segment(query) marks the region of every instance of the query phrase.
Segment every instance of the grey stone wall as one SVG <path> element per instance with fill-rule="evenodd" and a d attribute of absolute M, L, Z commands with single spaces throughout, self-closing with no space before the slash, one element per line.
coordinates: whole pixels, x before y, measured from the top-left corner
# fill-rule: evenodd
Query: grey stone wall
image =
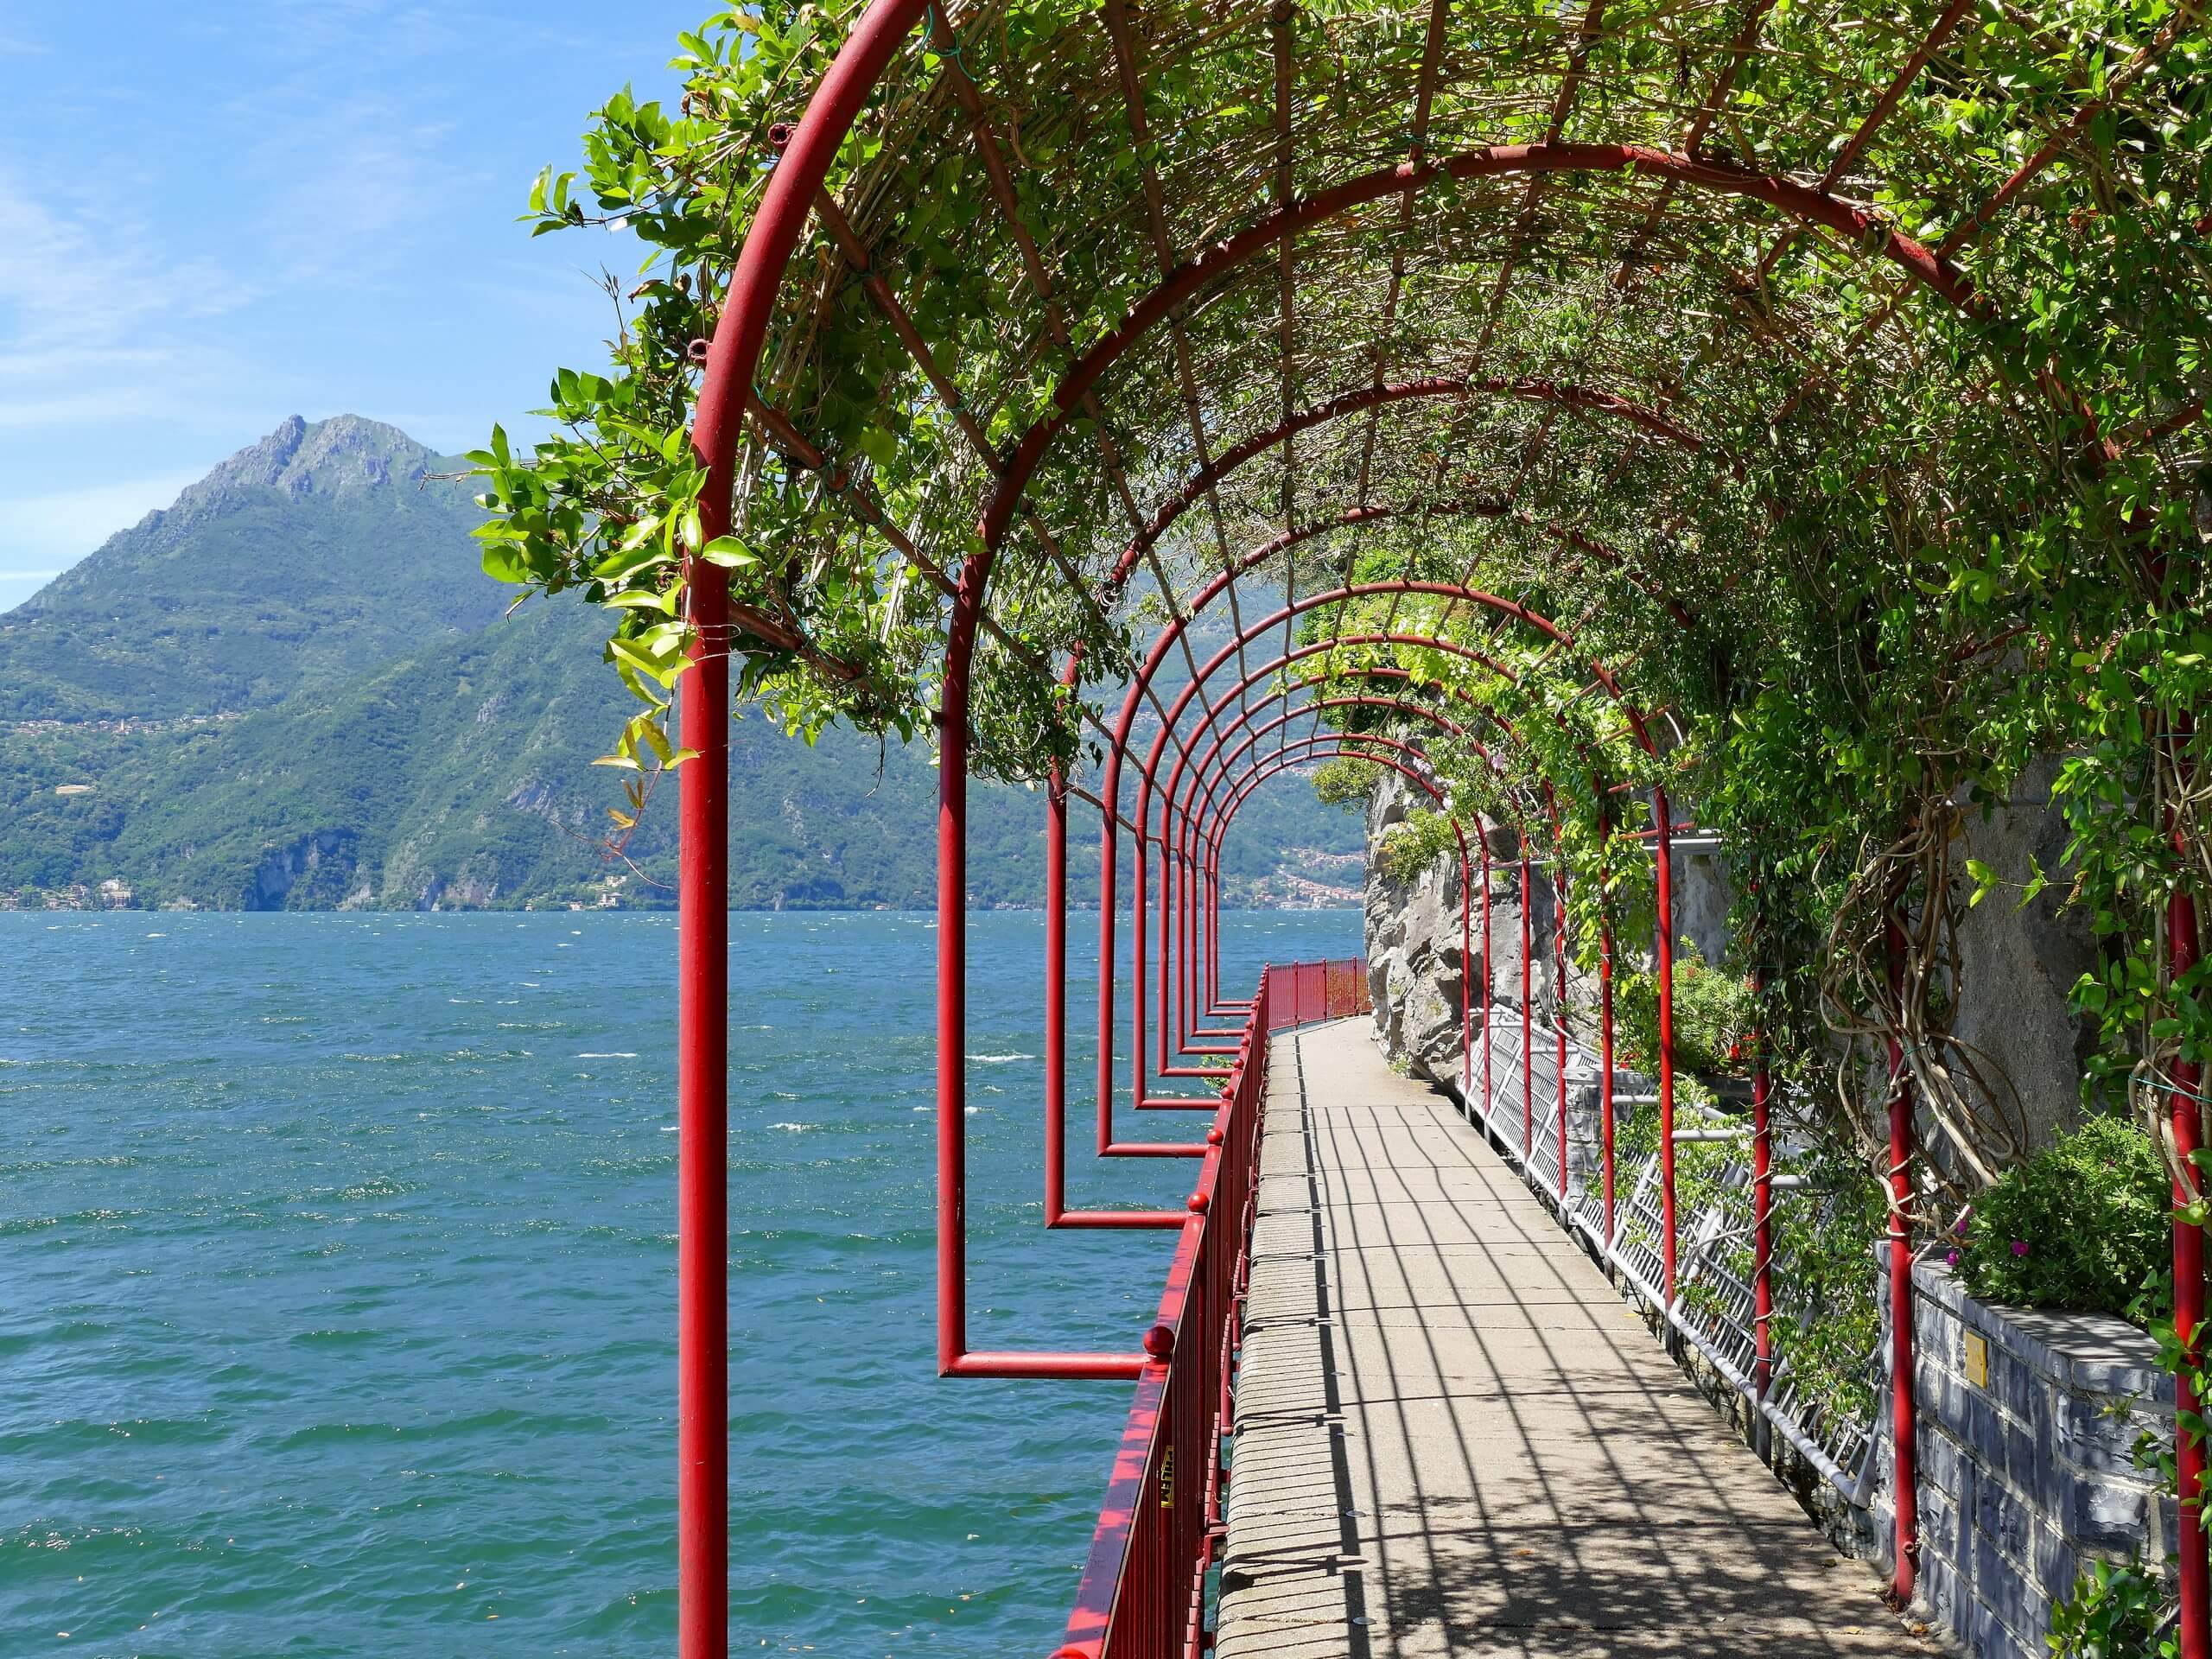
<path fill-rule="evenodd" d="M 1462 1044 L 1462 988 L 1468 969 L 1462 946 L 1461 864 L 1456 853 L 1440 858 L 1409 883 L 1391 882 L 1370 860 L 1365 901 L 1365 946 L 1378 1040 L 1395 1065 L 1421 1074 L 1456 1071 Z M 1370 801 L 1368 828 L 1370 850 L 1386 829 L 1404 818 L 1411 804 L 1409 786 L 1393 776 Z"/>
<path fill-rule="evenodd" d="M 1920 1561 L 1918 1600 L 1938 1627 L 1975 1659 L 2044 1659 L 2053 1605 L 2069 1596 L 2079 1574 L 2092 1560 L 2171 1559 L 2176 1514 L 2153 1475 L 2135 1466 L 2132 1450 L 2145 1432 L 2171 1443 L 2171 1379 L 2155 1367 L 2156 1344 L 2135 1328 L 2108 1316 L 2000 1307 L 1973 1300 L 1948 1268 L 1923 1262 L 1914 1274 Z M 1894 1437 L 1885 1415 L 1873 1449 L 1875 1529 L 1886 1564 L 1894 1538 Z M 1986 1344 L 1986 1384 L 1970 1376 L 1966 1342 L 1970 1333 Z M 1883 1355 L 1889 1352 L 1887 1271 L 1882 1272 Z"/>
<path fill-rule="evenodd" d="M 1987 864 L 2007 883 L 2024 885 L 2037 867 L 2055 878 L 2052 887 L 2022 907 L 2018 891 L 2001 887 L 1961 918 L 1959 940 L 1966 977 L 1954 1027 L 1956 1037 L 1990 1057 L 2018 1090 L 2029 1146 L 2037 1148 L 2080 1122 L 2079 1094 L 2082 1065 L 2094 1043 L 2094 1028 L 2067 1009 L 2068 990 L 2096 958 L 2089 917 L 2062 906 L 2068 884 L 2060 872 L 2068 833 L 2049 796 L 2056 762 L 2045 760 L 2031 770 L 2006 802 L 1995 804 L 1986 818 L 1979 810 L 1967 812 L 1958 866 L 1969 855 Z"/>

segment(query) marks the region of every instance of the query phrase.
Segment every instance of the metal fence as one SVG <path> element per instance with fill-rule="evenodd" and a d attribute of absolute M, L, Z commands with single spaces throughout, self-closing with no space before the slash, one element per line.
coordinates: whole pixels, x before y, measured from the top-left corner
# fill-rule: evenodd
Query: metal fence
<path fill-rule="evenodd" d="M 1223 1530 L 1224 1437 L 1231 1431 L 1235 1363 L 1258 1192 L 1258 1147 L 1267 1094 L 1269 1034 L 1294 1026 L 1370 1011 L 1364 962 L 1357 958 L 1268 968 L 1263 971 L 1206 1140 L 1204 1161 L 1145 1351 L 1147 1354 L 1065 1636 L 1053 1659 L 1199 1659 L 1211 1641 L 1207 1582 Z"/>
<path fill-rule="evenodd" d="M 1604 1181 L 1605 1148 L 1587 1147 L 1579 1181 L 1561 1105 L 1571 1089 L 1600 1083 L 1599 1059 L 1570 1035 L 1563 1088 L 1551 1029 L 1524 1048 L 1520 1010 L 1501 1006 L 1491 1010 L 1485 1048 L 1471 1049 L 1460 1093 L 1470 1116 L 1600 1257 L 1822 1476 L 1853 1503 L 1867 1502 L 1872 1425 L 1866 1416 L 1840 1411 L 1802 1389 L 1786 1354 L 1777 1360 L 1761 1333 L 1817 1313 L 1793 1294 L 1789 1253 L 1764 1242 L 1757 1205 L 1762 1126 L 1730 1112 L 1700 1116 L 1685 1103 L 1678 1112 L 1674 1141 L 1726 1149 L 1701 1172 L 1713 1199 L 1675 1217 L 1678 1249 L 1675 1296 L 1666 1298 L 1662 1156 L 1657 1148 L 1622 1157 Z M 1638 1090 L 1630 1075 L 1616 1071 L 1612 1099 L 1617 1137 L 1632 1142 L 1649 1140 L 1658 1098 Z M 1768 1178 L 1767 1187 L 1786 1198 L 1794 1189 L 1788 1178 Z M 1607 1191 L 1618 1195 L 1609 1219 Z"/>

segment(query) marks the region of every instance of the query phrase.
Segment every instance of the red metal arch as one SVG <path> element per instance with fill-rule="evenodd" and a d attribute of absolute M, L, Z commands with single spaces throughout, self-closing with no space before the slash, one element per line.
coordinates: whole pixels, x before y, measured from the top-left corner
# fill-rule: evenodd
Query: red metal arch
<path fill-rule="evenodd" d="M 1268 709 L 1302 691 L 1319 690 L 1343 682 L 1357 685 L 1370 680 L 1398 680 L 1426 685 L 1408 670 L 1377 664 L 1363 671 L 1358 677 L 1330 676 L 1288 683 L 1256 702 L 1241 702 L 1237 716 L 1218 730 L 1205 754 L 1192 766 L 1188 749 L 1180 755 L 1163 786 L 1162 833 L 1163 859 L 1159 962 L 1161 989 L 1158 1064 L 1161 1076 L 1188 1075 L 1169 1068 L 1165 998 L 1169 948 L 1167 880 L 1172 869 L 1192 870 L 1195 851 L 1189 842 L 1199 831 L 1201 806 L 1210 808 L 1214 795 L 1233 766 L 1266 731 L 1276 729 L 1293 716 L 1268 723 L 1232 751 L 1227 747 L 1230 738 Z M 1315 644 L 1253 670 L 1210 709 L 1208 720 L 1242 697 L 1246 689 L 1290 663 L 1331 648 Z M 1451 687 L 1433 687 L 1476 712 L 1518 747 L 1522 740 L 1510 724 Z M 1184 931 L 1193 941 L 1180 955 L 1186 981 L 1198 957 L 1211 954 L 1195 944 L 1196 915 L 1183 915 Z M 1178 985 L 1183 1005 L 1176 1023 L 1179 1053 L 1204 1052 L 1191 1047 L 1180 1034 L 1189 1030 L 1190 986 L 1186 982 Z M 1497 771 L 1497 763 L 1483 744 L 1471 745 L 1484 762 Z M 1186 877 L 1180 888 L 1188 907 L 1196 883 Z M 1465 727 L 1444 722 L 1455 735 L 1467 736 Z M 1393 699 L 1393 705 L 1408 712 L 1404 699 Z M 1397 636 L 1406 643 L 1420 643 L 1417 636 Z M 1192 774 L 1187 787 L 1181 782 L 1186 767 Z M 1230 1033 L 1198 1032 L 1191 1034 L 1219 1036 Z M 1143 1027 L 1139 1024 L 1136 1039 L 1141 1046 Z M 1230 1012 L 1217 1007 L 1206 1010 L 1211 1014 Z M 1317 705 L 1308 705 L 1298 713 L 1311 712 Z"/>
<path fill-rule="evenodd" d="M 1048 972 L 1045 1124 L 1046 1182 L 1045 1224 L 1048 1229 L 1077 1228 L 1127 1229 L 1180 1226 L 1184 1214 L 1177 1211 L 1102 1211 L 1070 1209 L 1065 1198 L 1066 1168 L 1065 1065 L 1065 949 L 1047 957 L 1062 970 L 1058 977 Z M 1110 1090 L 1100 1097 L 1096 1152 L 1099 1156 L 1201 1156 L 1206 1146 L 1194 1142 L 1133 1144 L 1113 1141 Z M 1426 760 L 1416 748 L 1401 741 L 1370 734 L 1334 734 L 1345 740 L 1367 742 L 1403 756 L 1408 762 Z M 1062 856 L 1052 860 L 1048 839 L 1048 868 L 1056 864 L 1062 874 L 1061 898 L 1065 896 L 1065 809 L 1048 834 L 1058 842 Z M 1048 918 L 1058 917 L 1064 940 L 1065 907 L 1048 899 Z M 1430 784 L 1421 783 L 1441 810 L 1446 804 L 1442 793 Z M 1421 784 L 1405 767 L 1378 756 L 1370 756 Z M 1216 821 L 1216 834 L 1224 833 L 1234 810 Z M 1110 1046 L 1110 1025 L 1102 1033 L 1102 1046 Z M 1190 1103 L 1211 1107 L 1213 1102 Z"/>
<path fill-rule="evenodd" d="M 1116 561 L 1109 578 L 1109 591 L 1125 584 L 1146 552 L 1182 514 L 1239 467 L 1296 435 L 1341 417 L 1394 403 L 1435 397 L 1463 398 L 1478 391 L 1617 417 L 1692 452 L 1703 448 L 1703 441 L 1654 410 L 1603 391 L 1534 379 L 1513 381 L 1487 377 L 1466 378 L 1440 378 L 1362 389 L 1294 412 L 1268 429 L 1242 441 L 1197 472 L 1158 508 Z"/>
<path fill-rule="evenodd" d="M 1286 701 L 1299 690 L 1311 689 L 1319 682 L 1308 682 L 1278 690 L 1255 706 L 1245 709 L 1225 728 L 1193 777 L 1188 794 L 1194 798 L 1202 780 L 1206 790 L 1205 810 L 1211 811 L 1213 794 L 1234 766 L 1267 734 L 1301 715 L 1331 707 L 1383 706 L 1421 718 L 1461 736 L 1465 728 L 1422 705 L 1398 698 L 1382 699 L 1362 697 L 1321 699 L 1260 726 L 1232 751 L 1225 748 L 1229 737 L 1274 702 Z M 1179 816 L 1185 826 L 1169 857 L 1163 861 L 1160 916 L 1161 937 L 1159 966 L 1161 987 L 1160 1071 L 1162 1077 L 1202 1075 L 1199 1070 L 1170 1067 L 1167 1058 L 1166 988 L 1170 972 L 1168 936 L 1170 910 L 1166 888 L 1171 869 L 1179 857 L 1187 870 L 1196 859 L 1188 842 L 1191 823 L 1202 821 L 1187 800 Z M 1522 859 L 1522 999 L 1524 1156 L 1532 1152 L 1533 1110 L 1533 1074 L 1527 1062 L 1531 1051 L 1533 1006 L 1530 977 L 1533 957 L 1529 932 L 1531 869 L 1523 836 Z M 1558 1050 L 1559 1126 L 1561 1181 L 1565 1177 L 1565 1069 L 1567 1032 L 1562 1020 L 1555 1020 L 1554 1035 Z M 1567 874 L 1562 865 L 1554 873 L 1555 889 L 1560 900 L 1556 915 L 1555 958 L 1563 969 L 1567 947 L 1564 901 Z M 1179 995 L 1186 995 L 1192 959 L 1201 950 L 1196 942 L 1196 915 L 1186 915 L 1184 921 L 1185 947 L 1180 955 L 1185 977 L 1178 984 Z M 1601 1010 L 1601 1046 L 1609 1065 L 1612 1049 L 1611 1005 L 1609 995 L 1603 1001 Z M 1488 879 L 1488 845 L 1484 842 L 1484 961 L 1489 959 L 1490 944 Z M 1170 778 L 1168 809 L 1163 819 L 1163 841 L 1178 815 L 1173 806 L 1175 779 Z M 1557 833 L 1559 808 L 1551 781 L 1542 780 L 1543 790 Z M 1600 962 L 1611 963 L 1611 929 L 1600 924 Z M 1672 1210 L 1672 1175 L 1670 1167 L 1664 1173 L 1662 1203 L 1669 1214 Z M 1604 1092 L 1603 1109 L 1608 1131 L 1611 1128 L 1611 1093 L 1609 1078 Z M 1407 671 L 1397 669 L 1367 670 L 1382 677 L 1414 678 Z M 1463 1046 L 1463 1062 L 1468 1071 L 1462 1082 L 1471 1087 L 1471 1050 Z M 1137 1001 L 1142 1000 L 1142 964 L 1140 959 L 1136 978 Z M 1141 1020 L 1135 1033 L 1137 1053 L 1144 1052 Z M 1236 698 L 1242 687 L 1227 692 L 1217 709 Z M 1180 1040 L 1183 1053 L 1207 1053 Z M 1141 1061 L 1134 1071 L 1141 1087 L 1144 1071 Z M 1484 760 L 1494 767 L 1497 761 L 1478 745 Z M 1519 744 L 1518 735 L 1504 726 L 1505 734 Z M 1219 835 L 1214 835 L 1215 857 L 1217 861 Z M 1491 1080 L 1486 1046 L 1485 1084 Z M 1463 876 L 1465 873 L 1464 839 L 1462 832 Z M 1261 670 L 1247 677 L 1256 678 L 1269 670 Z M 1448 695 L 1466 701 L 1443 686 Z M 1462 830 L 1455 819 L 1455 832 Z M 1671 1257 L 1671 1249 L 1662 1253 Z"/>
<path fill-rule="evenodd" d="M 1300 613 L 1294 607 L 1287 608 L 1242 629 L 1184 687 L 1154 737 L 1141 775 L 1136 812 L 1137 826 L 1149 832 L 1151 797 L 1168 735 L 1175 731 L 1192 699 L 1232 657 L 1240 657 L 1247 643 Z M 1357 636 L 1310 645 L 1282 654 L 1257 670 L 1249 671 L 1235 688 L 1208 708 L 1197 735 L 1204 737 L 1228 703 L 1242 697 L 1247 688 L 1274 671 L 1332 649 L 1337 644 L 1393 643 L 1439 650 L 1475 662 L 1512 683 L 1512 671 L 1477 649 L 1414 633 Z M 1179 757 L 1163 800 L 1162 836 L 1166 831 L 1175 784 L 1192 754 L 1189 741 L 1178 735 Z M 1145 923 L 1141 902 L 1134 917 L 1135 950 L 1140 963 L 1139 989 L 1141 993 L 1141 964 L 1145 946 Z M 1141 899 L 1147 887 L 1142 836 L 1135 848 L 1135 885 Z M 1111 804 L 1118 795 L 1118 777 L 1103 790 L 1101 798 Z M 1487 719 L 1518 741 L 1509 722 L 1485 711 Z M 1135 1031 L 1139 1055 L 1143 1054 L 1141 1006 Z M 1103 850 L 1103 861 L 1116 856 L 1109 837 Z M 1143 1104 L 1141 1066 L 1138 1081 L 1139 1104 Z M 1112 941 L 1102 940 L 1102 961 Z M 1164 1051 L 1160 1064 L 1167 1065 Z"/>
<path fill-rule="evenodd" d="M 695 666 L 684 682 L 680 714 L 683 745 L 696 753 L 680 780 L 678 1259 L 679 1648 L 690 1659 L 726 1653 L 727 1522 L 726 1211 L 728 657 L 733 613 L 726 575 L 696 556 L 686 567 Z M 959 1227 L 965 1171 L 958 1104 L 964 1094 L 965 819 L 969 664 L 990 568 L 1031 476 L 1071 412 L 1111 364 L 1174 309 L 1238 264 L 1286 238 L 1368 201 L 1419 192 L 1445 179 L 1546 172 L 1637 172 L 1758 201 L 1873 250 L 1967 312 L 1983 308 L 1957 268 L 1871 215 L 1789 180 L 1633 146 L 1546 144 L 1490 148 L 1436 162 L 1381 169 L 1296 200 L 1173 271 L 1060 380 L 1054 413 L 1032 426 L 1016 444 L 982 524 L 983 547 L 962 570 L 947 642 L 939 824 L 939 1226 Z M 702 543 L 729 532 L 741 424 L 779 288 L 835 156 L 901 41 L 927 11 L 927 0 L 875 0 L 860 18 L 815 91 L 749 226 L 709 347 L 693 428 L 693 448 L 708 474 L 700 511 Z M 960 1287 L 939 1284 L 940 1316 L 963 1313 Z"/>
<path fill-rule="evenodd" d="M 1148 831 L 1147 790 L 1167 732 L 1175 727 L 1192 696 L 1250 639 L 1320 606 L 1361 597 L 1421 593 L 1478 604 L 1535 627 L 1548 638 L 1572 648 L 1573 636 L 1522 604 L 1461 585 L 1402 581 L 1356 585 L 1303 596 L 1243 630 L 1207 663 L 1179 696 L 1154 742 L 1141 788 L 1138 824 Z M 1235 579 L 1235 569 L 1218 573 L 1156 641 L 1129 690 L 1108 753 L 1101 796 L 1105 813 L 1102 835 L 1102 912 L 1110 914 L 1116 842 L 1121 763 L 1141 698 L 1173 640 Z M 1593 677 L 1624 714 L 1636 741 L 1649 754 L 1658 754 L 1639 712 L 1622 694 L 1618 681 L 1601 662 L 1589 664 Z M 1671 968 L 1671 895 L 1662 859 L 1659 885 L 1662 915 L 1659 945 L 1662 971 Z M 1111 980 L 1114 943 L 1109 925 L 1101 930 L 1102 985 Z M 1656 790 L 1654 806 L 1662 849 L 1669 836 L 1664 790 Z M 1662 988 L 1662 1027 L 1670 1025 L 1671 993 Z M 1142 892 L 1143 836 L 1137 842 L 1138 880 Z M 1143 910 L 1138 906 L 1134 923 L 1141 948 Z M 1500 664 L 1477 657 L 1511 682 L 1513 676 Z M 1661 1092 L 1671 1099 L 1671 1077 L 1664 1077 Z"/>
<path fill-rule="evenodd" d="M 1673 1142 L 1672 936 L 1670 818 L 1664 788 L 1655 788 L 1656 935 L 1658 1022 L 1660 1029 L 1659 1089 L 1661 1099 L 1664 1281 L 1671 1295 L 1676 1276 Z M 1121 756 L 1145 681 L 1156 672 L 1172 640 L 1235 580 L 1235 567 L 1215 576 L 1190 607 L 1163 632 L 1128 695 L 1107 760 L 1107 782 L 1101 797 L 1106 810 L 1103 834 L 1101 974 L 1103 1028 L 1111 1028 L 1110 986 L 1114 970 L 1111 908 L 1106 901 L 1113 885 L 1113 854 Z M 1429 591 L 1497 607 L 1540 629 L 1549 639 L 1571 645 L 1573 637 L 1525 607 L 1461 587 L 1395 582 L 1311 595 L 1284 610 L 1292 613 L 1368 593 Z M 1164 734 L 1178 722 L 1190 698 L 1235 652 L 1235 644 L 1218 652 L 1186 689 L 1155 738 L 1146 771 L 1147 785 L 1160 757 Z M 1622 710 L 1639 746 L 1656 756 L 1657 752 L 1638 711 L 1624 696 L 1617 680 L 1602 663 L 1592 662 L 1591 671 L 1600 686 Z M 1135 906 L 1136 1001 L 1141 1014 L 1143 998 L 1145 892 L 1141 863 L 1146 835 L 1141 834 L 1135 846 L 1139 861 L 1139 903 Z M 1239 642 L 1287 620 L 1280 613 L 1241 630 Z M 1610 931 L 1600 938 L 1602 976 L 1610 1005 Z M 1111 1056 L 1102 1053 L 1101 1099 L 1111 1100 Z M 1142 1103 L 1143 1047 L 1141 1022 L 1136 1049 L 1137 1099 Z M 1148 832 L 1149 806 L 1140 805 L 1139 826 Z M 1605 1103 L 1610 1118 L 1610 1077 Z M 1524 1099 L 1524 1119 L 1533 1114 Z M 1609 1033 L 1605 1057 L 1611 1057 Z"/>

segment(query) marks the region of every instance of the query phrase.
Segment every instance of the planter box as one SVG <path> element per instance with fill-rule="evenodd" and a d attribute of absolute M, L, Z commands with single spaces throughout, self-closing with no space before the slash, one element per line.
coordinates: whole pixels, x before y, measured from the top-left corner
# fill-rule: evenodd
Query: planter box
<path fill-rule="evenodd" d="M 2067 1598 L 2092 1559 L 2171 1560 L 2176 1516 L 2156 1474 L 2134 1465 L 2133 1449 L 2145 1431 L 2171 1442 L 2172 1379 L 2156 1367 L 2156 1344 L 2143 1332 L 2112 1316 L 2017 1308 L 1976 1301 L 1944 1266 L 1923 1262 L 1915 1272 L 1916 1385 L 1921 1558 L 1918 1599 L 1937 1626 L 1976 1659 L 2044 1659 L 2052 1605 Z M 1877 1535 L 1885 1559 L 1893 1541 L 1893 1434 L 1885 1414 L 1872 1451 Z M 1886 1249 L 1878 1252 L 1885 1372 L 1889 1351 Z"/>

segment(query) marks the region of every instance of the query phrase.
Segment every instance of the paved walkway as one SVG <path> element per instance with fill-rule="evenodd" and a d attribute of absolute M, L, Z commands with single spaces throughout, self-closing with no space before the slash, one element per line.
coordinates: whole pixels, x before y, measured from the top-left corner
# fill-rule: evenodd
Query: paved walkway
<path fill-rule="evenodd" d="M 1927 1653 L 1884 1607 L 1870 1568 L 1842 1560 L 1681 1375 L 1590 1260 L 1446 1098 L 1389 1071 L 1363 1017 L 1275 1039 L 1240 1389 L 1217 1652 L 1225 1659 L 1395 1659 L 1399 1656 L 1756 1656 L 1758 1659 Z"/>

